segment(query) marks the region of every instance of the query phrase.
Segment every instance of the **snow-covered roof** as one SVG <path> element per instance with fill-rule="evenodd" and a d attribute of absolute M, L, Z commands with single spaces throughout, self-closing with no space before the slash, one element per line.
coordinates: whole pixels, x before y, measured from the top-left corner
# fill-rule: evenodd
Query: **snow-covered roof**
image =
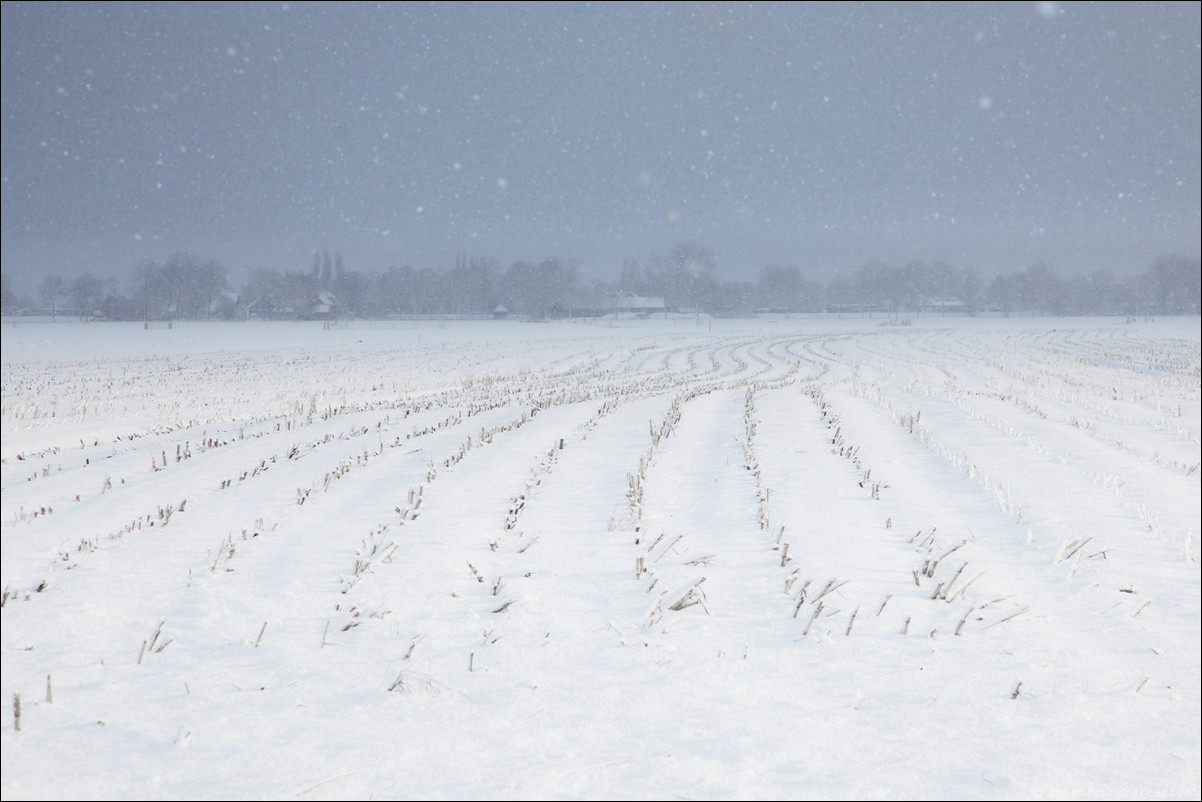
<path fill-rule="evenodd" d="M 620 294 L 617 300 L 617 307 L 620 309 L 663 309 L 667 307 L 662 296 L 640 296 L 632 292 L 627 291 Z"/>

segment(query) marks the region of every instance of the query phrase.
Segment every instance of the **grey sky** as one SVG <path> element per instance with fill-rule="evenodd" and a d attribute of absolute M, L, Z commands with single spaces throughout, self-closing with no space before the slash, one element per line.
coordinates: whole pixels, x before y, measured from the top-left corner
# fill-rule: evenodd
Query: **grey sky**
<path fill-rule="evenodd" d="M 646 261 L 686 239 L 714 248 L 722 278 L 757 274 L 766 263 L 797 264 L 820 280 L 871 261 L 942 260 L 989 274 L 1049 261 L 1062 276 L 1091 271 L 1138 272 L 1160 254 L 1200 252 L 1200 3 L 1181 3 L 444 3 L 4 3 L 3 8 L 3 272 L 14 277 L 43 272 L 125 274 L 140 257 L 160 260 L 181 249 L 221 260 L 236 276 L 251 268 L 308 269 L 315 249 L 342 251 L 348 268 L 446 267 L 459 251 L 509 262 L 553 256 L 577 260 L 590 274 L 615 278 L 624 258 Z"/>

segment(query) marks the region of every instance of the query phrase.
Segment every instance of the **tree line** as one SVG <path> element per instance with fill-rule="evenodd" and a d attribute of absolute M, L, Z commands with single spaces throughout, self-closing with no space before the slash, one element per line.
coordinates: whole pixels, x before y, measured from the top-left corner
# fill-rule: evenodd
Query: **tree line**
<path fill-rule="evenodd" d="M 56 273 L 45 276 L 37 287 L 38 299 L 18 298 L 7 275 L 3 279 L 3 313 L 30 311 L 114 320 L 236 320 L 240 319 L 381 318 L 412 316 L 485 316 L 502 310 L 518 316 L 538 319 L 609 314 L 622 293 L 661 300 L 668 311 L 735 317 L 765 312 L 786 313 L 911 314 L 1096 315 L 1199 314 L 1200 258 L 1168 254 L 1154 260 L 1148 271 L 1123 278 L 1102 270 L 1061 278 L 1045 263 L 984 280 L 978 270 L 916 261 L 899 266 L 874 261 L 820 284 L 795 265 L 767 265 L 753 278 L 721 280 L 714 250 L 696 242 L 682 242 L 644 264 L 627 260 L 615 278 L 584 281 L 576 263 L 556 258 L 515 262 L 503 270 L 494 259 L 459 254 L 450 269 L 396 267 L 367 272 L 346 268 L 340 253 L 315 252 L 311 267 L 289 271 L 257 268 L 240 288 L 232 287 L 226 266 L 182 251 L 159 263 L 143 259 L 124 280 L 87 273 L 68 281 Z"/>

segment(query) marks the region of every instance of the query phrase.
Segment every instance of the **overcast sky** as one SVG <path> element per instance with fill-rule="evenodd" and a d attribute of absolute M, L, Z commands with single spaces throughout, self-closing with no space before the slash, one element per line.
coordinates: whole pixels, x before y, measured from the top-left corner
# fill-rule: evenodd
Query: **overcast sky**
<path fill-rule="evenodd" d="M 721 278 L 757 277 L 764 264 L 794 264 L 821 280 L 871 261 L 941 260 L 992 275 L 1047 261 L 1063 276 L 1093 271 L 1141 272 L 1161 253 L 1199 254 L 1200 245 L 1200 3 L 1181 3 L 447 3 L 3 3 L 3 273 L 126 274 L 140 258 L 162 260 L 180 249 L 222 261 L 236 278 L 251 268 L 310 269 L 314 250 L 341 251 L 350 270 L 451 266 L 460 251 L 509 263 L 552 256 L 578 261 L 587 273 L 615 279 L 624 258 L 646 262 L 684 240 L 714 249 Z"/>

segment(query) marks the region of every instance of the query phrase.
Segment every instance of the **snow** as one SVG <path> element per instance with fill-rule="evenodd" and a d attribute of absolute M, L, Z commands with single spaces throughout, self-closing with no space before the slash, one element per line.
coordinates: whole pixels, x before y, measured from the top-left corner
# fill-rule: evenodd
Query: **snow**
<path fill-rule="evenodd" d="M 1200 336 L 1198 319 L 919 319 L 902 328 L 859 317 L 726 321 L 690 319 L 523 324 L 517 321 L 275 324 L 5 324 L 3 340 L 2 698 L 20 697 L 20 731 L 9 714 L 1 736 L 4 798 L 1084 798 L 1198 798 L 1200 756 Z"/>

